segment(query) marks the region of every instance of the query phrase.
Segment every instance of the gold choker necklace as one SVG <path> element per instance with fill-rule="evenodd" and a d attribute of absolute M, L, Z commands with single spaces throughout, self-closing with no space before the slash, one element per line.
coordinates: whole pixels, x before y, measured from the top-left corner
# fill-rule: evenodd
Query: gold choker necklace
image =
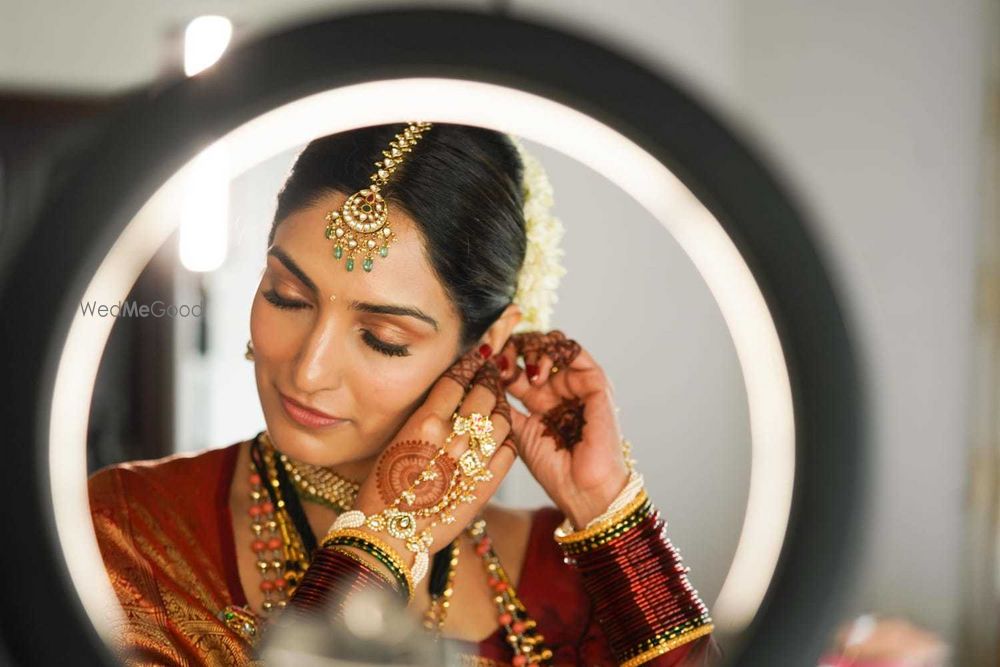
<path fill-rule="evenodd" d="M 344 512 L 352 508 L 359 491 L 359 484 L 351 481 L 324 467 L 295 461 L 275 449 L 266 431 L 262 438 L 268 448 L 273 449 L 282 465 L 301 494 L 307 499 L 324 505 L 338 512 Z"/>

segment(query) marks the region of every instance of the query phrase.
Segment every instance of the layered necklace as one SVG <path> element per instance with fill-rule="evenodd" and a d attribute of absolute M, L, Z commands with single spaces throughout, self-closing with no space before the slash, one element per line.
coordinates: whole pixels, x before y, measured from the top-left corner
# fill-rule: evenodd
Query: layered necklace
<path fill-rule="evenodd" d="M 360 485 L 338 475 L 329 469 L 295 461 L 275 449 L 266 431 L 262 431 L 251 443 L 251 457 L 249 474 L 251 506 L 249 510 L 252 538 L 250 545 L 256 556 L 261 590 L 264 596 L 261 622 L 266 623 L 287 604 L 309 566 L 310 555 L 317 546 L 315 537 L 305 518 L 300 497 L 341 512 L 352 508 Z M 499 622 L 514 653 L 512 665 L 545 664 L 553 654 L 541 644 L 543 637 L 536 632 L 536 623 L 528 615 L 493 549 L 484 520 L 479 518 L 466 529 L 466 534 L 473 540 L 476 555 L 482 559 L 488 583 L 493 591 Z M 450 605 L 459 555 L 459 539 L 436 556 L 429 578 L 431 602 L 424 616 L 424 626 L 439 637 Z M 220 618 L 250 641 L 255 641 L 260 634 L 253 613 L 244 607 L 230 606 L 220 612 Z"/>

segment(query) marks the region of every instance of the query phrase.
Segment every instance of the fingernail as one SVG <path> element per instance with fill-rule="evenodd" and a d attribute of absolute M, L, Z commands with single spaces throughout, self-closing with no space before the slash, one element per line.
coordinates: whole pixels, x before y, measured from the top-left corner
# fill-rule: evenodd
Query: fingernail
<path fill-rule="evenodd" d="M 528 374 L 529 380 L 533 382 L 537 380 L 539 373 L 539 367 L 534 364 L 526 364 L 525 369 L 526 373 Z"/>
<path fill-rule="evenodd" d="M 502 371 L 506 371 L 509 366 L 509 362 L 505 356 L 500 356 L 497 361 L 498 368 Z"/>
<path fill-rule="evenodd" d="M 479 348 L 479 352 L 483 359 L 488 359 L 492 354 L 492 349 L 490 345 L 483 343 Z"/>

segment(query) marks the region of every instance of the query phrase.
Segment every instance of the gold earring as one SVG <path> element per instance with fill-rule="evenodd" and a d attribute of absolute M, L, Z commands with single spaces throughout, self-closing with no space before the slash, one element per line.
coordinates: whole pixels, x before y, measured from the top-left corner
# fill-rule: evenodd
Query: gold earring
<path fill-rule="evenodd" d="M 245 359 L 250 360 L 254 360 L 254 353 L 252 344 L 252 340 L 248 339 L 245 354 Z"/>

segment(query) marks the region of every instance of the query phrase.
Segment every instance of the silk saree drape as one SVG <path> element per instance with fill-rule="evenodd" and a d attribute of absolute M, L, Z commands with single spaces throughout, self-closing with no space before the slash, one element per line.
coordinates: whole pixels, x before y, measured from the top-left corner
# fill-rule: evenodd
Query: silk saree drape
<path fill-rule="evenodd" d="M 226 606 L 247 604 L 237 570 L 236 547 L 229 505 L 230 489 L 241 442 L 217 449 L 107 467 L 92 475 L 89 482 L 91 513 L 106 571 L 125 614 L 115 651 L 125 665 L 264 665 L 254 657 L 252 645 L 217 616 Z M 591 605 L 576 573 L 565 562 L 551 534 L 563 517 L 554 507 L 534 511 L 527 555 L 517 590 L 553 653 L 554 665 L 615 665 L 599 625 L 591 619 Z M 714 664 L 721 653 L 711 634 L 694 640 L 646 663 L 655 667 Z M 512 657 L 499 625 L 496 631 L 479 643 L 455 642 L 468 657 L 465 664 L 506 665 Z"/>

